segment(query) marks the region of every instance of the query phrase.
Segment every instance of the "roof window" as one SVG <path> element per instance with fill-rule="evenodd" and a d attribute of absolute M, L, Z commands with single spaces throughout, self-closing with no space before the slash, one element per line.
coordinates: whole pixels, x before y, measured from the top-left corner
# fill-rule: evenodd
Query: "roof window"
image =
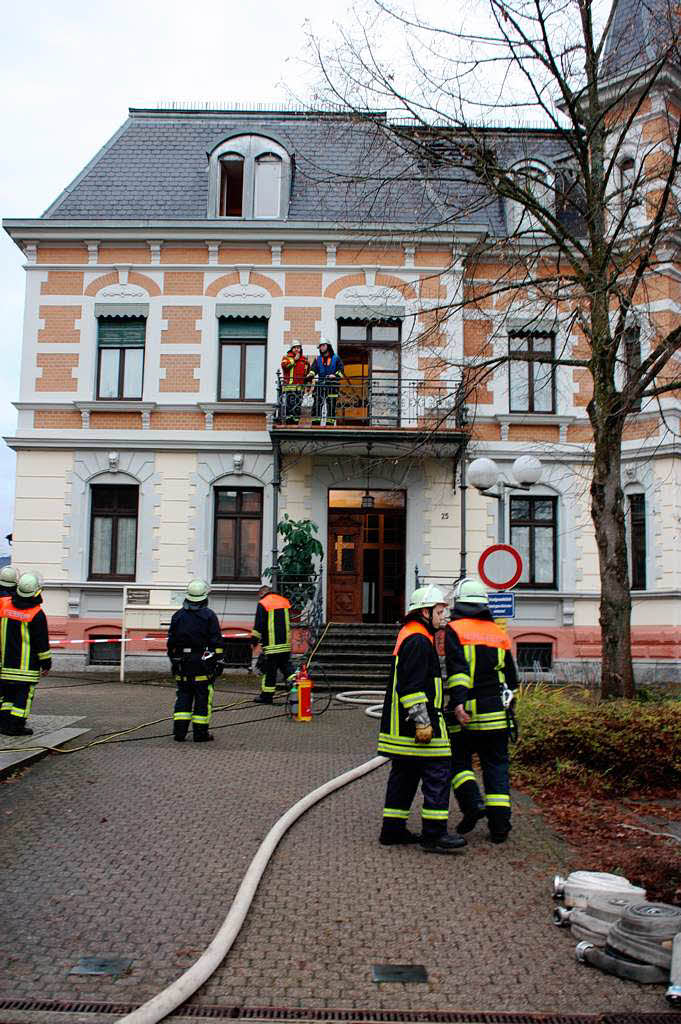
<path fill-rule="evenodd" d="M 209 216 L 222 218 L 259 219 L 269 220 L 286 218 L 288 211 L 291 177 L 291 159 L 287 151 L 272 139 L 254 135 L 240 135 L 229 139 L 214 149 L 209 158 L 210 179 L 209 194 Z"/>

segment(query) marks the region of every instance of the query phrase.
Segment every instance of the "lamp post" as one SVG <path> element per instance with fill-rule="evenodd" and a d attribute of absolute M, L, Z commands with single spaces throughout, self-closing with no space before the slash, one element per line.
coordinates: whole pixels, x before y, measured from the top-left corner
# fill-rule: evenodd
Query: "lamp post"
<path fill-rule="evenodd" d="M 543 468 L 539 459 L 532 455 L 525 455 L 517 457 L 512 465 L 513 480 L 505 480 L 497 463 L 489 457 L 478 457 L 469 464 L 467 476 L 471 484 L 483 495 L 495 498 L 498 503 L 497 528 L 497 539 L 499 543 L 505 543 L 505 489 L 527 491 L 541 479 Z"/>

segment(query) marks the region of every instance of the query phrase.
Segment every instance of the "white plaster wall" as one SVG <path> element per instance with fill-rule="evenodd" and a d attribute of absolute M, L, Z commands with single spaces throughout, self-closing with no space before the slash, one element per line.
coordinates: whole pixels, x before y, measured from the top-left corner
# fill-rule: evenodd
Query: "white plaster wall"
<path fill-rule="evenodd" d="M 195 531 L 195 525 L 189 518 L 196 485 L 190 482 L 196 472 L 197 458 L 195 453 L 157 453 L 155 462 L 156 474 L 154 487 L 158 496 L 157 523 L 153 530 L 155 552 L 153 582 L 167 582 L 182 586 L 191 572 L 190 534 Z"/>
<path fill-rule="evenodd" d="M 62 562 L 66 530 L 65 517 L 70 510 L 67 500 L 67 478 L 73 468 L 73 456 L 71 452 L 56 450 L 41 452 L 24 450 L 17 453 L 15 520 L 13 532 L 13 560 L 21 570 L 36 569 L 46 579 L 65 579 L 66 575 Z"/>

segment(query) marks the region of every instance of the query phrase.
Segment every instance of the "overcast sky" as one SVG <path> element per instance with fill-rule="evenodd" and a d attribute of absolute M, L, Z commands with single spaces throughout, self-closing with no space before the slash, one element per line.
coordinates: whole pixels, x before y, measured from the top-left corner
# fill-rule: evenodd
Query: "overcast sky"
<path fill-rule="evenodd" d="M 174 100 L 229 105 L 235 103 L 280 103 L 288 98 L 285 82 L 299 95 L 305 91 L 303 56 L 305 42 L 304 23 L 308 18 L 323 35 L 332 31 L 332 20 L 342 19 L 348 0 L 290 0 L 285 4 L 269 0 L 247 5 L 233 0 L 120 0 L 114 6 L 91 0 L 63 0 L 58 4 L 41 0 L 3 6 L 3 58 L 0 70 L 0 213 L 4 217 L 38 217 L 126 118 L 129 106 L 152 106 Z M 0 300 L 3 312 L 0 334 L 0 359 L 3 370 L 0 392 L 0 437 L 11 436 L 16 428 L 16 413 L 11 403 L 17 399 L 24 291 L 23 256 L 4 231 L 0 238 Z M 4 537 L 12 529 L 15 461 L 13 452 L 0 441 L 0 555 L 8 551 Z"/>

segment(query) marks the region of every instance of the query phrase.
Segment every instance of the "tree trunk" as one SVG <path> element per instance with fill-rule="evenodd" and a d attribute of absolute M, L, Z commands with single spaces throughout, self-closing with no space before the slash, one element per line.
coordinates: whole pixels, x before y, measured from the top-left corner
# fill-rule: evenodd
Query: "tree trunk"
<path fill-rule="evenodd" d="M 612 422 L 611 416 L 594 432 L 594 458 L 591 491 L 591 512 L 598 548 L 601 583 L 600 614 L 602 658 L 601 685 L 601 697 L 605 699 L 621 696 L 630 697 L 634 695 L 633 667 L 631 653 L 631 601 L 628 565 L 623 492 L 621 486 L 621 450 L 623 421 Z"/>

